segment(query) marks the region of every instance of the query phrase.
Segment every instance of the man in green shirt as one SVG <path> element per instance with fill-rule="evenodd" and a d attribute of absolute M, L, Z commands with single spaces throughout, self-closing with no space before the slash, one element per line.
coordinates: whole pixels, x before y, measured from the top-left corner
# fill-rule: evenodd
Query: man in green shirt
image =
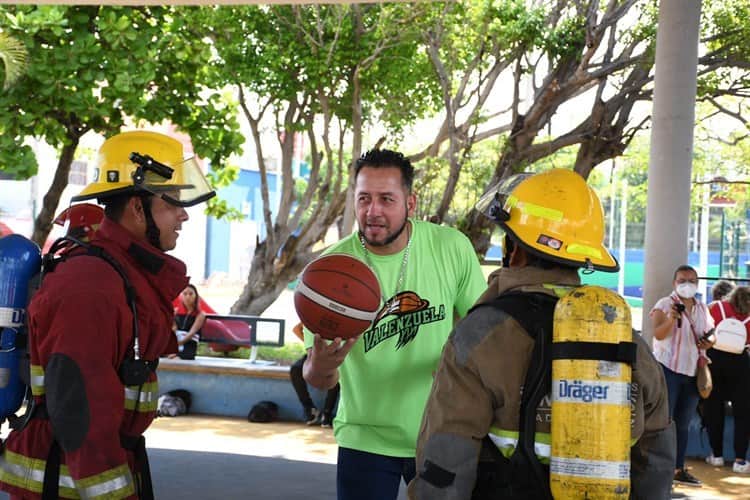
<path fill-rule="evenodd" d="M 337 476 L 338 500 L 388 500 L 397 498 L 401 478 L 407 483 L 415 476 L 415 446 L 420 423 L 440 355 L 456 318 L 465 315 L 487 286 L 470 240 L 455 229 L 412 219 L 417 200 L 412 190 L 414 170 L 409 160 L 399 153 L 387 150 L 371 150 L 360 157 L 355 168 L 355 205 L 359 231 L 333 245 L 326 253 L 346 253 L 365 261 L 377 275 L 383 294 L 381 308 L 373 322 L 362 335 L 348 340 L 337 339 L 329 343 L 313 332 L 305 331 L 305 343 L 309 353 L 304 369 L 305 379 L 314 386 L 327 390 L 340 381 L 341 390 L 338 414 L 334 421 L 334 433 L 339 445 Z"/>

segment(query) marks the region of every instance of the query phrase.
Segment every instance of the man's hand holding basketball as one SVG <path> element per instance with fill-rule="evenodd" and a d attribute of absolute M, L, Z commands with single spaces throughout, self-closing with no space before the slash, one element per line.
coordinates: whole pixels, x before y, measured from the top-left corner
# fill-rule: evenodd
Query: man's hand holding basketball
<path fill-rule="evenodd" d="M 348 339 L 335 338 L 333 341 L 328 341 L 315 333 L 313 347 L 308 350 L 308 357 L 304 364 L 303 371 L 303 375 L 306 381 L 315 387 L 326 390 L 335 386 L 339 377 L 338 368 L 343 362 L 346 356 L 352 348 L 360 336 L 356 336 Z"/>

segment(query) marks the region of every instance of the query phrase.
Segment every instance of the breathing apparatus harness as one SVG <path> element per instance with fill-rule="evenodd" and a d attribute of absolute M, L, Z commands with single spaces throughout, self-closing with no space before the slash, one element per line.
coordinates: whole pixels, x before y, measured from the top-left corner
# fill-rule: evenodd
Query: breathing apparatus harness
<path fill-rule="evenodd" d="M 105 260 L 118 274 L 122 278 L 127 302 L 133 316 L 133 335 L 130 347 L 131 354 L 123 360 L 118 369 L 118 376 L 123 385 L 130 386 L 141 386 L 147 381 L 150 373 L 156 370 L 158 363 L 158 359 L 151 361 L 141 359 L 139 347 L 139 332 L 135 290 L 132 286 L 125 271 L 119 263 L 102 248 L 82 241 L 70 236 L 63 236 L 55 241 L 48 252 L 42 259 L 41 282 L 46 274 L 53 272 L 59 264 L 71 258 L 79 256 L 93 256 Z M 39 405 L 34 404 L 34 399 L 29 395 L 27 412 L 13 428 L 18 430 L 23 429 L 31 418 L 36 417 L 46 418 L 46 409 L 43 404 Z M 76 248 L 82 248 L 85 252 L 76 252 Z"/>
<path fill-rule="evenodd" d="M 118 377 L 124 386 L 141 386 L 147 382 L 150 374 L 156 370 L 159 360 L 149 361 L 141 358 L 139 347 L 139 332 L 135 290 L 128 279 L 127 274 L 119 262 L 102 248 L 79 240 L 70 236 L 64 236 L 55 241 L 49 251 L 42 259 L 41 280 L 48 273 L 53 272 L 57 265 L 71 258 L 82 256 L 92 256 L 103 259 L 116 271 L 123 281 L 126 299 L 132 314 L 133 335 L 130 346 L 130 355 L 124 359 L 118 368 Z M 120 439 L 122 447 L 133 452 L 137 461 L 141 466 L 141 482 L 136 482 L 141 500 L 153 499 L 153 489 L 143 435 L 135 437 L 121 435 Z M 57 498 L 60 469 L 61 449 L 57 440 L 53 440 L 47 459 L 42 492 L 42 500 Z M 16 431 L 23 429 L 31 418 L 49 419 L 45 403 L 35 404 L 34 398 L 29 395 L 26 414 L 19 419 L 19 424 L 13 427 Z M 85 250 L 78 252 L 78 248 Z"/>
<path fill-rule="evenodd" d="M 551 351 L 554 309 L 559 297 L 537 292 L 507 292 L 487 303 L 477 305 L 473 309 L 480 307 L 492 307 L 503 311 L 517 321 L 534 341 L 531 362 L 525 377 L 519 411 L 519 441 L 514 451 L 508 459 L 501 453 L 489 437 L 483 438 L 475 486 L 472 496 L 473 500 L 483 500 L 492 498 L 537 499 L 552 499 L 549 490 L 549 466 L 541 463 L 537 457 L 534 448 L 536 421 L 536 411 L 542 399 L 551 391 Z"/>
<path fill-rule="evenodd" d="M 552 360 L 565 359 L 602 360 L 624 362 L 633 365 L 636 359 L 637 345 L 630 342 L 615 344 L 588 342 L 553 342 L 554 313 L 559 297 L 538 292 L 506 292 L 489 302 L 476 305 L 472 310 L 481 307 L 493 307 L 503 311 L 517 321 L 535 343 L 524 382 L 519 414 L 519 437 L 517 446 L 511 456 L 506 459 L 489 437 L 483 438 L 475 486 L 472 496 L 472 500 L 483 500 L 497 498 L 508 498 L 529 500 L 552 499 L 550 488 L 549 465 L 543 464 L 537 456 L 534 447 L 537 408 L 544 397 L 550 393 Z"/>

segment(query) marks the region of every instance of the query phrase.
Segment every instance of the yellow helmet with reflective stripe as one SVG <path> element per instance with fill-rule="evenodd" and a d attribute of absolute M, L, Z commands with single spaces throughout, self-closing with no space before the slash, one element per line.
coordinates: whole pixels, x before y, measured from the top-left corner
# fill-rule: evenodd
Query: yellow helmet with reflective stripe
<path fill-rule="evenodd" d="M 603 212 L 599 198 L 582 177 L 574 171 L 563 169 L 553 169 L 537 174 L 519 174 L 505 179 L 487 193 L 477 204 L 477 208 L 500 225 L 515 240 L 528 251 L 542 258 L 564 264 L 612 272 L 619 270 L 619 265 L 603 244 L 604 234 L 604 221 Z"/>
<path fill-rule="evenodd" d="M 159 196 L 170 203 L 181 206 L 191 206 L 207 200 L 215 194 L 205 178 L 200 167 L 194 158 L 184 159 L 182 145 L 178 140 L 160 133 L 148 131 L 131 131 L 118 134 L 106 140 L 100 148 L 96 162 L 94 182 L 85 187 L 80 193 L 72 198 L 73 202 L 95 198 L 101 200 L 120 194 L 143 191 Z"/>

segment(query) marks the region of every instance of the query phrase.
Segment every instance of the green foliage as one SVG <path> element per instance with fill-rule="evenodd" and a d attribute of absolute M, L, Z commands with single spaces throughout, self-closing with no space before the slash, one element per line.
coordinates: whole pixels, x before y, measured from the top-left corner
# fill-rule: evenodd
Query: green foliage
<path fill-rule="evenodd" d="M 539 172 L 554 168 L 572 169 L 574 167 L 577 153 L 578 153 L 579 145 L 572 145 L 559 150 L 552 154 L 541 159 L 528 167 L 524 169 L 524 171 Z M 543 142 L 550 139 L 549 137 L 545 138 L 540 136 L 539 141 Z"/>
<path fill-rule="evenodd" d="M 567 59 L 578 56 L 580 54 L 585 42 L 585 19 L 579 16 L 573 16 L 564 19 L 549 33 L 544 42 L 545 51 L 550 57 L 554 65 L 558 64 L 561 59 Z"/>
<path fill-rule="evenodd" d="M 746 1 L 738 1 L 714 1 L 704 2 L 702 6 L 702 30 L 707 40 L 707 48 L 711 51 L 724 57 L 736 58 L 736 60 L 747 62 L 750 57 L 750 24 L 748 20 L 750 16 L 750 3 Z"/>
<path fill-rule="evenodd" d="M 498 146 L 497 141 L 486 141 L 476 145 L 469 153 L 464 160 L 461 176 L 455 192 L 452 205 L 445 218 L 445 222 L 452 225 L 464 214 L 471 210 L 485 191 L 494 170 Z M 418 195 L 417 217 L 425 219 L 436 212 L 446 185 L 449 172 L 447 161 L 441 158 L 428 158 L 416 164 L 417 169 L 414 186 L 414 190 Z"/>
<path fill-rule="evenodd" d="M 201 28 L 214 41 L 217 57 L 210 66 L 214 86 L 242 84 L 245 89 L 263 100 L 270 99 L 280 108 L 287 102 L 307 102 L 309 114 L 303 112 L 295 130 L 303 130 L 314 114 L 321 112 L 321 97 L 344 123 L 351 124 L 354 74 L 360 78 L 365 121 L 377 119 L 396 130 L 424 115 L 424 110 L 434 106 L 434 87 L 424 87 L 435 83 L 423 77 L 428 69 L 427 61 L 414 42 L 419 31 L 405 22 L 412 17 L 409 5 L 393 4 L 354 5 L 337 5 L 208 7 L 192 12 L 205 22 Z M 383 43 L 399 32 L 399 43 Z"/>
<path fill-rule="evenodd" d="M 25 46 L 19 41 L 0 30 L 0 60 L 3 64 L 4 75 L 0 74 L 0 78 L 3 82 L 3 89 L 6 89 L 21 77 L 26 68 L 27 60 L 27 52 Z"/>
<path fill-rule="evenodd" d="M 217 192 L 217 196 L 208 200 L 206 212 L 213 217 L 230 221 L 243 221 L 246 217 L 239 209 L 229 206 L 226 200 L 221 198 L 221 189 L 230 186 L 239 176 L 239 167 L 233 165 L 229 165 L 221 169 L 209 171 L 206 176 L 210 184 Z"/>
<path fill-rule="evenodd" d="M 694 155 L 692 169 L 692 178 L 695 184 L 691 190 L 691 205 L 692 217 L 698 217 L 704 202 L 703 197 L 708 185 L 696 183 L 722 176 L 731 181 L 747 180 L 750 175 L 750 147 L 745 140 L 735 145 L 731 145 L 708 141 L 697 141 L 694 145 Z M 617 160 L 615 172 L 615 182 L 628 182 L 628 208 L 627 219 L 629 223 L 644 223 L 646 214 L 650 144 L 648 136 L 642 135 L 636 137 L 623 156 Z M 730 215 L 737 218 L 744 218 L 745 209 L 750 208 L 748 188 L 747 184 L 714 184 L 712 195 L 720 195 L 734 199 L 738 205 L 727 210 Z M 607 189 L 599 189 L 604 202 L 610 194 Z M 609 172 L 600 172 L 608 176 Z"/>
<path fill-rule="evenodd" d="M 703 2 L 702 8 L 701 35 L 705 42 L 707 62 L 715 66 L 715 71 L 700 73 L 698 83 L 698 96 L 725 94 L 747 96 L 741 89 L 747 89 L 750 85 L 750 77 L 747 69 L 750 62 L 750 25 L 747 21 L 750 17 L 750 3 L 745 0 Z"/>
<path fill-rule="evenodd" d="M 0 8 L 0 29 L 22 42 L 27 48 L 29 55 L 27 71 L 17 83 L 0 97 L 0 168 L 23 179 L 36 171 L 35 159 L 22 144 L 26 137 L 37 137 L 58 148 L 71 143 L 90 130 L 108 136 L 117 132 L 132 119 L 157 124 L 167 119 L 191 135 L 197 153 L 211 160 L 215 168 L 220 168 L 222 160 L 239 146 L 241 139 L 232 109 L 216 100 L 203 98 L 203 82 L 211 53 L 209 44 L 191 35 L 178 10 L 171 7 L 140 7 L 41 5 L 10 5 Z"/>

